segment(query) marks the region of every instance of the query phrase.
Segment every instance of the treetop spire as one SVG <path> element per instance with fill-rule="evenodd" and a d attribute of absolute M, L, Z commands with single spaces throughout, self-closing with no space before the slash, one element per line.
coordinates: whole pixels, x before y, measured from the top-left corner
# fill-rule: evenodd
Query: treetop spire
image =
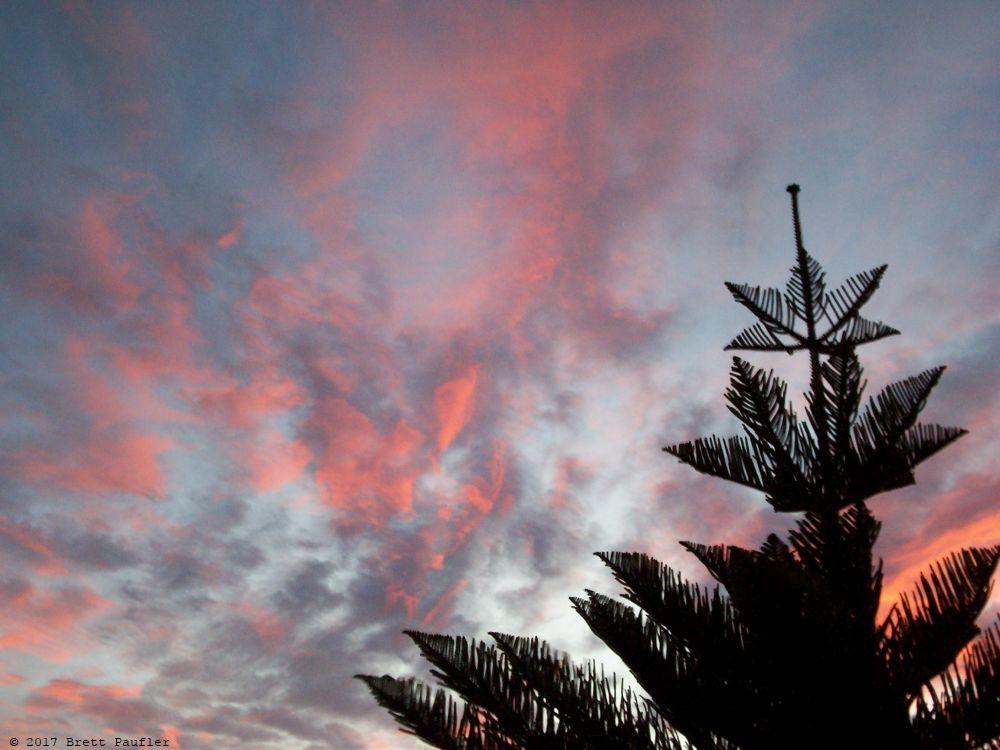
<path fill-rule="evenodd" d="M 786 186 L 786 191 L 791 194 L 794 229 L 797 250 L 804 253 L 798 204 L 798 194 L 800 191 L 800 186 L 794 183 Z"/>

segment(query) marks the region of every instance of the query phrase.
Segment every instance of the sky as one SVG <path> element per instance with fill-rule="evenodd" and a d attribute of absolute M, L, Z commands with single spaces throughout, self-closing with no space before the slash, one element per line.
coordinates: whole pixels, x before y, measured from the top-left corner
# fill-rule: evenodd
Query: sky
<path fill-rule="evenodd" d="M 182 748 L 396 750 L 416 749 L 352 674 L 428 675 L 403 628 L 484 637 L 489 630 L 546 637 L 556 649 L 622 669 L 572 610 L 568 596 L 619 590 L 593 551 L 646 551 L 700 582 L 707 576 L 678 540 L 756 545 L 795 520 L 772 511 L 759 494 L 700 475 L 660 451 L 662 446 L 740 429 L 723 401 L 731 359 L 722 347 L 753 320 L 727 294 L 723 281 L 782 286 L 795 254 L 786 184 L 799 182 L 804 244 L 834 282 L 886 262 L 890 268 L 865 313 L 903 334 L 859 349 L 871 392 L 933 365 L 949 365 L 923 416 L 971 432 L 917 469 L 917 485 L 874 498 L 889 603 L 933 560 L 966 546 L 1000 543 L 997 365 L 1000 361 L 1000 151 L 1000 5 L 988 2 L 619 2 L 95 3 L 9 2 L 0 6 L 0 592 L 0 735 L 163 738 Z M 804 363 L 781 354 L 748 356 L 804 390 Z M 980 622 L 996 620 L 997 594 Z"/>

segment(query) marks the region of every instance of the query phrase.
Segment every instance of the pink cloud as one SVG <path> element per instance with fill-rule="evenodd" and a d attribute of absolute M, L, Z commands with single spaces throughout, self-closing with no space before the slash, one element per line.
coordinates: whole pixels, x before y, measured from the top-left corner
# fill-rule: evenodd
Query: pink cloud
<path fill-rule="evenodd" d="M 305 216 L 315 216 L 315 205 L 327 203 L 363 167 L 365 157 L 401 123 L 422 124 L 448 116 L 443 124 L 463 148 L 467 179 L 492 197 L 451 201 L 431 222 L 457 215 L 471 218 L 448 243 L 485 250 L 480 236 L 504 233 L 495 262 L 459 275 L 426 279 L 429 287 L 406 298 L 415 306 L 407 311 L 407 319 L 426 319 L 428 311 L 444 305 L 449 315 L 433 314 L 433 320 L 466 320 L 471 327 L 486 316 L 511 336 L 522 355 L 534 350 L 534 341 L 522 331 L 530 309 L 543 304 L 545 289 L 572 314 L 584 336 L 590 326 L 599 325 L 606 296 L 601 243 L 621 221 L 602 204 L 602 195 L 617 179 L 613 154 L 602 151 L 614 90 L 609 79 L 621 74 L 615 67 L 666 34 L 675 44 L 669 62 L 684 64 L 661 73 L 675 80 L 712 59 L 690 33 L 690 26 L 705 26 L 699 19 L 635 7 L 570 17 L 564 7 L 491 10 L 489 24 L 477 23 L 482 9 L 437 9 L 424 20 L 448 30 L 434 55 L 427 55 L 418 42 L 362 11 L 355 19 L 376 42 L 357 49 L 358 99 L 329 139 L 316 131 L 303 132 L 296 148 L 309 154 L 288 170 L 289 179 L 298 186 Z M 676 113 L 656 109 L 649 129 L 669 145 L 648 155 L 640 171 L 645 183 L 629 178 L 620 186 L 636 212 L 658 196 L 672 177 L 668 159 L 681 158 L 675 146 L 691 132 L 690 102 L 672 102 Z M 358 250 L 349 230 L 360 207 L 348 201 L 312 228 L 325 249 L 340 256 Z M 703 81 L 673 87 L 673 95 L 692 98 Z M 290 102 L 293 107 L 305 96 L 315 99 L 317 91 L 299 92 Z M 397 64 L 412 72 L 404 80 L 392 74 Z M 684 131 L 672 126 L 671 119 L 684 122 Z M 469 261 L 455 257 L 446 266 Z M 673 24 L 687 31 L 672 33 Z"/>
<path fill-rule="evenodd" d="M 176 395 L 202 389 L 218 375 L 198 357 L 204 341 L 192 318 L 191 284 L 203 283 L 208 251 L 198 239 L 176 243 L 150 218 L 139 196 L 100 190 L 87 196 L 73 225 L 74 253 L 49 258 L 54 271 L 43 271 L 31 288 L 56 310 L 68 304 L 79 316 L 64 332 L 57 370 L 63 372 L 72 387 L 67 389 L 67 404 L 80 410 L 73 418 L 78 428 L 67 430 L 64 423 L 45 425 L 52 439 L 29 441 L 14 456 L 21 478 L 87 492 L 118 491 L 164 498 L 168 482 L 162 466 L 163 455 L 177 445 L 164 429 L 170 424 L 197 421 Z"/>
<path fill-rule="evenodd" d="M 474 476 L 471 481 L 462 485 L 452 511 L 444 517 L 447 543 L 445 551 L 446 556 L 453 554 L 463 545 L 469 535 L 487 515 L 493 512 L 495 508 L 501 513 L 509 510 L 514 498 L 505 487 L 506 461 L 508 460 L 506 443 L 496 440 L 492 443 L 487 476 Z"/>
<path fill-rule="evenodd" d="M 10 541 L 31 560 L 35 571 L 43 576 L 64 575 L 66 571 L 62 561 L 58 559 L 55 553 L 39 531 L 25 524 L 18 525 L 0 517 L 0 536 L 6 537 Z"/>
<path fill-rule="evenodd" d="M 301 325 L 309 323 L 348 328 L 358 323 L 357 312 L 352 302 L 336 289 L 325 288 L 321 280 L 328 277 L 322 268 L 308 266 L 294 277 L 266 275 L 256 277 L 250 292 L 249 305 L 259 314 L 265 314 L 277 325 Z"/>
<path fill-rule="evenodd" d="M 71 679 L 57 679 L 50 682 L 36 693 L 36 701 L 41 702 L 48 700 L 81 704 L 90 695 L 99 695 L 114 698 L 137 698 L 142 690 L 139 686 L 101 686 L 87 685 Z"/>
<path fill-rule="evenodd" d="M 273 649 L 278 649 L 287 644 L 291 625 L 277 612 L 259 605 L 250 600 L 246 599 L 234 605 L 234 610 L 249 623 L 255 633 L 262 643 Z"/>
<path fill-rule="evenodd" d="M 435 410 L 439 426 L 437 445 L 440 451 L 445 451 L 451 443 L 467 424 L 472 415 L 478 372 L 475 367 L 470 367 L 462 374 L 442 384 L 435 390 L 434 397 Z"/>
<path fill-rule="evenodd" d="M 207 387 L 197 395 L 198 407 L 228 427 L 243 429 L 253 426 L 266 417 L 286 414 L 304 401 L 298 383 L 287 377 L 268 379 L 262 378 L 243 384 L 235 381 L 225 384 Z"/>
<path fill-rule="evenodd" d="M 404 420 L 400 420 L 394 427 L 387 440 L 387 448 L 392 455 L 403 457 L 410 454 L 424 443 L 424 434 L 410 425 Z"/>
<path fill-rule="evenodd" d="M 65 724 L 66 716 L 74 719 L 63 731 L 68 735 L 80 732 L 79 727 L 89 725 L 102 728 L 90 735 L 104 736 L 128 733 L 162 737 L 164 731 L 177 730 L 161 720 L 162 709 L 143 701 L 141 685 L 93 684 L 73 678 L 56 678 L 31 693 L 20 705 L 27 711 L 24 732 L 33 726 L 32 733 L 44 734 L 46 730 L 38 731 L 47 722 L 49 731 L 55 722 L 60 721 Z"/>
<path fill-rule="evenodd" d="M 22 479 L 33 482 L 51 483 L 67 489 L 87 492 L 118 491 L 163 498 L 166 491 L 166 477 L 161 464 L 161 456 L 176 445 L 173 439 L 153 431 L 135 428 L 132 413 L 109 377 L 99 371 L 91 362 L 92 345 L 80 337 L 72 336 L 66 339 L 64 351 L 67 367 L 78 389 L 76 393 L 90 423 L 85 438 L 76 440 L 69 445 L 21 449 L 14 457 L 18 473 Z"/>
<path fill-rule="evenodd" d="M 422 626 L 431 628 L 442 625 L 448 621 L 457 596 L 465 589 L 468 583 L 467 579 L 461 577 L 456 583 L 451 586 L 446 592 L 436 600 L 421 619 Z"/>
<path fill-rule="evenodd" d="M 883 609 L 897 601 L 901 593 L 908 592 L 917 585 L 920 574 L 928 571 L 932 564 L 961 549 L 971 547 L 987 547 L 1000 544 L 1000 510 L 986 511 L 974 518 L 922 538 L 918 538 L 889 552 L 893 573 L 887 577 L 883 589 Z"/>
<path fill-rule="evenodd" d="M 50 662 L 64 662 L 78 654 L 83 642 L 81 638 L 83 627 L 87 621 L 112 606 L 113 602 L 88 589 L 64 587 L 56 589 L 38 588 L 26 580 L 5 583 L 7 605 L 0 615 L 0 648 L 33 655 Z"/>
<path fill-rule="evenodd" d="M 179 750 L 183 750 L 183 747 L 179 739 L 179 731 L 175 726 L 166 725 L 161 727 L 162 738 L 168 741 L 170 744 L 169 746 L 178 748 Z"/>
<path fill-rule="evenodd" d="M 267 430 L 258 433 L 243 459 L 244 466 L 249 469 L 251 486 L 258 491 L 270 491 L 279 489 L 303 476 L 306 468 L 312 458 L 311 450 L 301 441 L 288 439 L 278 430 Z"/>
<path fill-rule="evenodd" d="M 166 476 L 161 463 L 161 456 L 176 445 L 173 439 L 154 433 L 133 433 L 125 435 L 103 434 L 95 437 L 98 441 L 76 447 L 71 453 L 57 456 L 38 451 L 23 451 L 14 455 L 20 477 L 28 482 L 49 483 L 71 491 L 89 492 L 123 492 L 161 499 L 166 497 Z"/>
<path fill-rule="evenodd" d="M 218 237 L 216 241 L 217 246 L 223 249 L 227 249 L 232 247 L 239 242 L 242 236 L 243 232 L 242 222 L 237 222 L 233 227 Z"/>
<path fill-rule="evenodd" d="M 412 509 L 414 482 L 427 466 L 426 460 L 411 455 L 409 450 L 385 450 L 385 443 L 415 447 L 418 434 L 401 421 L 384 434 L 366 414 L 343 398 L 331 397 L 319 400 L 311 418 L 311 429 L 321 436 L 322 446 L 316 458 L 315 476 L 328 504 L 345 511 L 342 522 L 351 526 L 364 522 L 379 528 L 390 516 L 409 513 Z"/>
<path fill-rule="evenodd" d="M 104 296 L 112 298 L 119 310 L 133 308 L 138 298 L 141 288 L 129 278 L 130 266 L 124 241 L 113 224 L 119 209 L 116 201 L 100 206 L 96 198 L 90 198 L 85 203 L 80 223 L 79 236 L 83 250 L 91 264 L 91 269 L 96 279 L 100 283 Z"/>
<path fill-rule="evenodd" d="M 574 492 L 578 484 L 587 480 L 594 475 L 594 470 L 584 460 L 571 456 L 564 456 L 559 460 L 555 476 L 549 492 L 549 504 L 558 509 L 565 508 L 576 509 L 576 502 Z"/>
<path fill-rule="evenodd" d="M 442 626 L 449 616 L 456 596 L 466 585 L 447 562 L 463 551 L 487 518 L 508 512 L 514 499 L 505 481 L 507 454 L 506 445 L 494 441 L 484 475 L 477 474 L 455 487 L 453 494 L 438 499 L 439 504 L 432 518 L 417 534 L 406 537 L 385 527 L 380 529 L 383 556 L 379 566 L 387 575 L 384 592 L 387 613 L 400 604 L 407 620 L 419 619 L 426 624 L 433 621 Z"/>

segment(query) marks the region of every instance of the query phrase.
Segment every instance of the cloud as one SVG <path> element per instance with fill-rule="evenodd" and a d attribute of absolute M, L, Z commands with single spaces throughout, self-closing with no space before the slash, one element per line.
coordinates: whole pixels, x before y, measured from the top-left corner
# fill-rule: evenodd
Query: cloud
<path fill-rule="evenodd" d="M 435 409 L 439 425 L 437 446 L 440 451 L 445 451 L 451 443 L 467 424 L 472 414 L 477 377 L 477 370 L 471 366 L 465 373 L 444 383 L 435 389 L 434 395 Z"/>
<path fill-rule="evenodd" d="M 0 583 L 7 605 L 0 619 L 0 648 L 30 654 L 49 661 L 65 661 L 76 654 L 81 628 L 87 620 L 113 605 L 112 601 L 87 588 L 67 586 L 55 588 L 41 588 L 22 578 L 7 579 Z"/>
<path fill-rule="evenodd" d="M 15 105 L 0 126 L 9 179 L 1 187 L 2 285 L 16 312 L 0 321 L 0 347 L 11 353 L 3 377 L 0 445 L 5 486 L 0 536 L 10 608 L 0 620 L 0 637 L 12 664 L 4 683 L 24 717 L 0 717 L 2 726 L 159 733 L 186 747 L 395 747 L 399 737 L 351 674 L 414 671 L 418 662 L 399 630 L 415 627 L 481 634 L 496 627 L 534 630 L 598 654 L 564 597 L 612 585 L 593 550 L 640 548 L 701 576 L 676 539 L 753 544 L 784 523 L 754 495 L 706 480 L 662 456 L 660 445 L 734 428 L 721 407 L 727 358 L 719 351 L 738 314 L 724 299 L 723 279 L 754 279 L 792 254 L 781 186 L 794 179 L 816 185 L 807 236 L 840 265 L 874 244 L 898 270 L 884 304 L 927 337 L 882 349 L 869 373 L 874 383 L 951 345 L 953 365 L 932 402 L 975 432 L 920 472 L 921 486 L 879 500 L 890 592 L 902 589 L 928 560 L 959 545 L 989 542 L 991 482 L 981 469 L 996 413 L 989 375 L 995 356 L 987 268 L 996 248 L 983 160 L 969 146 L 991 123 L 982 59 L 989 59 L 988 25 L 956 13 L 946 29 L 962 44 L 947 54 L 922 18 L 865 26 L 871 45 L 844 59 L 842 29 L 854 29 L 856 11 L 792 3 L 753 13 L 657 3 L 477 3 L 301 6 L 263 13 L 73 3 L 41 10 L 5 9 L 1 33 L 22 62 L 0 73 Z M 941 276 L 935 246 L 959 247 L 968 264 L 952 292 Z M 941 180 L 914 179 L 917 154 L 933 152 Z M 920 316 L 963 306 L 955 293 L 984 303 L 943 323 Z M 900 122 L 922 125 L 900 141 Z M 969 178 L 958 210 L 953 188 Z"/>

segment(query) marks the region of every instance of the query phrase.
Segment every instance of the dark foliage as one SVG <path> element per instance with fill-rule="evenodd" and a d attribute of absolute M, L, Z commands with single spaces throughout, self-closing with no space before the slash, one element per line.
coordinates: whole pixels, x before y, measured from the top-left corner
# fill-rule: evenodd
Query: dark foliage
<path fill-rule="evenodd" d="M 796 185 L 791 192 L 797 256 L 785 291 L 727 283 L 734 297 L 759 321 L 736 337 L 727 349 L 807 353 L 811 365 L 805 421 L 799 421 L 787 402 L 784 381 L 735 357 L 726 397 L 730 410 L 743 425 L 743 436 L 702 438 L 663 449 L 698 471 L 760 490 L 776 511 L 803 513 L 785 541 L 772 533 L 758 550 L 682 541 L 719 583 L 710 589 L 684 581 L 676 571 L 644 554 L 615 552 L 597 553 L 625 589 L 624 602 L 591 591 L 571 601 L 593 632 L 621 657 L 646 695 L 641 697 L 592 662 L 579 667 L 537 640 L 493 633 L 494 644 L 409 631 L 441 684 L 457 693 L 458 699 L 408 678 L 358 676 L 407 731 L 436 747 L 458 750 L 628 749 L 645 750 L 735 750 L 801 748 L 1000 748 L 1000 622 L 980 637 L 976 622 L 988 598 L 1000 548 L 964 549 L 935 564 L 879 622 L 882 563 L 872 558 L 880 527 L 865 503 L 876 494 L 913 483 L 913 467 L 965 433 L 959 428 L 920 424 L 916 419 L 945 368 L 935 368 L 886 387 L 862 408 L 864 381 L 856 347 L 898 332 L 858 314 L 882 281 L 885 265 L 856 275 L 836 290 L 827 291 L 822 268 L 802 247 Z"/>

